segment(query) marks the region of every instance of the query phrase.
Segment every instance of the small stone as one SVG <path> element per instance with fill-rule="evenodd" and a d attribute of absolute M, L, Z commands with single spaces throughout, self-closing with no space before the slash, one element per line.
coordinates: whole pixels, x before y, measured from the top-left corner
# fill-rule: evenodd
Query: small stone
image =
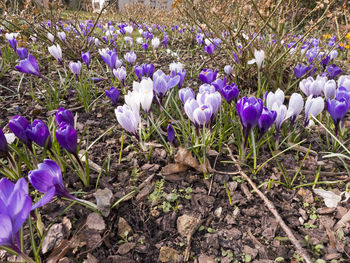
<path fill-rule="evenodd" d="M 345 207 L 339 206 L 335 209 L 337 209 L 336 219 L 341 219 L 348 211 Z"/>
<path fill-rule="evenodd" d="M 177 251 L 171 248 L 164 246 L 160 248 L 159 258 L 158 259 L 160 262 L 167 263 L 167 262 L 172 263 L 176 263 L 178 258 L 178 254 Z"/>
<path fill-rule="evenodd" d="M 106 217 L 108 216 L 110 212 L 111 200 L 113 196 L 113 194 L 111 190 L 107 188 L 103 189 L 98 189 L 94 195 L 96 199 L 97 205 L 98 210 L 102 213 L 102 215 Z"/>
<path fill-rule="evenodd" d="M 124 218 L 120 217 L 118 223 L 118 235 L 121 237 L 125 237 L 126 235 L 130 236 L 131 235 L 133 231 L 129 224 L 128 223 Z"/>
<path fill-rule="evenodd" d="M 136 244 L 132 242 L 127 242 L 129 243 L 125 243 L 119 246 L 117 253 L 123 255 L 127 254 L 130 251 L 135 248 Z"/>
<path fill-rule="evenodd" d="M 92 214 L 89 214 L 86 222 L 87 228 L 94 230 L 96 230 L 100 232 L 104 231 L 106 227 L 105 223 L 103 219 L 99 214 L 95 213 L 90 213 Z"/>
<path fill-rule="evenodd" d="M 177 220 L 177 229 L 179 233 L 182 237 L 192 236 L 194 233 L 198 228 L 201 222 L 201 220 L 192 216 L 186 215 L 187 214 L 180 216 Z"/>
<path fill-rule="evenodd" d="M 319 208 L 316 210 L 316 214 L 317 213 L 322 215 L 323 214 L 329 214 L 335 212 L 336 208 L 332 207 L 321 207 L 323 208 Z"/>
<path fill-rule="evenodd" d="M 212 258 L 206 255 L 202 254 L 198 257 L 198 263 L 216 263 L 215 259 Z"/>
<path fill-rule="evenodd" d="M 223 209 L 222 207 L 218 207 L 214 212 L 214 214 L 217 218 L 221 218 L 222 213 Z"/>
<path fill-rule="evenodd" d="M 63 239 L 64 237 L 64 228 L 63 224 L 59 223 L 61 224 L 54 224 L 49 230 L 43 242 L 42 247 L 42 253 L 44 254 L 56 247 Z"/>
<path fill-rule="evenodd" d="M 89 253 L 87 255 L 87 259 L 82 262 L 84 263 L 97 263 L 99 262 L 94 256 Z"/>

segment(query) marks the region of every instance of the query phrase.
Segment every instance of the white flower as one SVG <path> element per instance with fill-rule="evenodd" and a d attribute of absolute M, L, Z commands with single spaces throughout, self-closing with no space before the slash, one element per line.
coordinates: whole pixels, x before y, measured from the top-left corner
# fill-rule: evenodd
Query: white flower
<path fill-rule="evenodd" d="M 57 33 L 59 39 L 64 42 L 66 39 L 66 35 L 64 31 L 60 32 Z"/>
<path fill-rule="evenodd" d="M 310 93 L 314 96 L 320 96 L 322 94 L 324 87 L 325 84 L 327 80 L 327 77 L 325 77 L 317 76 L 316 80 L 311 84 L 310 89 Z"/>
<path fill-rule="evenodd" d="M 116 110 L 115 108 L 115 113 L 119 124 L 126 130 L 131 133 L 135 135 L 137 134 L 137 129 L 139 125 L 140 119 L 139 112 L 135 112 L 131 107 L 126 104 L 122 105 L 124 106 L 118 106 Z"/>
<path fill-rule="evenodd" d="M 300 83 L 299 81 L 299 87 L 303 93 L 307 96 L 313 95 L 312 94 L 310 89 L 312 82 L 313 84 L 314 80 L 312 77 L 308 77 L 307 79 L 303 79 Z"/>
<path fill-rule="evenodd" d="M 133 44 L 133 38 L 128 36 L 125 36 L 124 39 L 124 41 L 128 43 L 132 46 Z"/>
<path fill-rule="evenodd" d="M 284 101 L 285 97 L 284 92 L 280 89 L 278 88 L 275 93 L 271 92 L 269 92 L 266 98 L 266 107 L 270 110 L 271 110 L 273 105 L 274 105 L 276 102 L 278 107 L 282 105 Z"/>
<path fill-rule="evenodd" d="M 152 39 L 151 43 L 154 49 L 157 49 L 159 47 L 160 43 L 160 39 L 156 37 Z"/>
<path fill-rule="evenodd" d="M 308 125 L 309 123 L 309 118 L 312 114 L 315 118 L 317 116 L 323 111 L 324 107 L 324 101 L 322 97 L 313 98 L 311 94 L 307 99 L 306 103 L 305 104 L 305 124 Z"/>
<path fill-rule="evenodd" d="M 276 111 L 277 115 L 275 122 L 276 130 L 280 130 L 281 126 L 285 119 L 287 111 L 287 107 L 286 106 L 282 104 L 283 105 L 278 105 L 278 104 L 276 101 L 272 106 L 272 110 L 275 111 Z"/>
<path fill-rule="evenodd" d="M 55 47 L 55 45 L 48 47 L 48 50 L 51 55 L 57 60 L 60 62 L 62 62 L 62 52 L 61 48 L 58 43 Z"/>
<path fill-rule="evenodd" d="M 169 66 L 170 71 L 172 72 L 174 71 L 175 73 L 182 72 L 183 70 L 183 64 L 180 62 L 172 62 Z"/>
<path fill-rule="evenodd" d="M 139 115 L 140 105 L 140 97 L 137 91 L 128 91 L 127 95 L 124 96 L 125 103 L 135 112 L 137 112 Z"/>
<path fill-rule="evenodd" d="M 99 46 L 100 42 L 101 41 L 97 38 L 94 38 L 94 42 L 95 46 Z"/>
<path fill-rule="evenodd" d="M 335 80 L 329 80 L 325 83 L 324 87 L 323 92 L 326 99 L 326 100 L 331 99 L 333 99 L 335 97 L 336 93 L 336 84 Z"/>
<path fill-rule="evenodd" d="M 304 101 L 302 97 L 299 93 L 293 93 L 290 98 L 289 103 L 288 110 L 285 119 L 291 118 L 292 122 L 294 122 L 294 121 L 299 114 L 300 114 L 302 110 L 304 105 Z"/>
<path fill-rule="evenodd" d="M 139 29 L 138 31 L 141 36 L 144 31 L 143 30 L 143 29 Z"/>
<path fill-rule="evenodd" d="M 54 42 L 54 35 L 52 35 L 52 34 L 48 32 L 47 34 L 47 38 L 52 42 Z"/>
<path fill-rule="evenodd" d="M 5 33 L 5 38 L 8 40 L 12 40 L 14 38 L 18 38 L 16 37 L 20 34 L 18 33 Z"/>
<path fill-rule="evenodd" d="M 251 60 L 248 61 L 248 64 L 252 64 L 256 63 L 258 67 L 259 71 L 261 67 L 264 59 L 265 57 L 265 55 L 264 50 L 255 50 L 254 52 L 254 56 L 255 58 Z"/>
<path fill-rule="evenodd" d="M 137 39 L 136 37 L 136 42 L 139 44 L 143 44 L 143 37 L 138 37 Z"/>
<path fill-rule="evenodd" d="M 337 50 L 333 50 L 329 53 L 330 59 L 331 60 L 335 59 L 338 55 L 338 54 Z"/>
<path fill-rule="evenodd" d="M 129 25 L 129 26 L 124 27 L 125 32 L 130 35 L 131 35 L 133 31 L 133 27 Z"/>
<path fill-rule="evenodd" d="M 153 99 L 153 83 L 152 79 L 148 78 L 144 78 L 140 83 L 135 81 L 133 83 L 133 90 L 137 93 L 139 94 L 140 99 L 140 103 L 143 110 L 147 113 L 150 111 Z"/>
<path fill-rule="evenodd" d="M 338 87 L 343 87 L 347 89 L 349 92 L 350 90 L 350 75 L 343 75 L 339 77 L 338 82 Z"/>

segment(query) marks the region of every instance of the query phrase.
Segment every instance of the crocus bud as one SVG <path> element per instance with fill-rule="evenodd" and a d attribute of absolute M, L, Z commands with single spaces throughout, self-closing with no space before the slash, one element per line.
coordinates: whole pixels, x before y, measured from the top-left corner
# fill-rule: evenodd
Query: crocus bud
<path fill-rule="evenodd" d="M 81 57 L 84 63 L 85 63 L 88 69 L 89 65 L 91 57 L 89 52 L 83 53 L 85 52 L 81 52 Z"/>
<path fill-rule="evenodd" d="M 225 77 L 222 79 L 217 79 L 213 82 L 210 84 L 213 85 L 215 87 L 216 91 L 222 91 L 220 90 L 226 86 L 226 82 L 227 82 Z"/>
<path fill-rule="evenodd" d="M 248 97 L 243 97 L 237 102 L 236 107 L 237 112 L 240 118 L 240 120 L 247 134 L 249 133 L 251 129 L 257 125 L 261 114 L 263 109 L 263 103 L 261 99 L 257 99 L 254 97 L 246 98 Z"/>
<path fill-rule="evenodd" d="M 62 107 L 60 107 L 56 113 L 56 121 L 59 126 L 62 122 L 65 122 L 73 127 L 74 127 L 74 118 L 72 112 Z"/>
<path fill-rule="evenodd" d="M 9 44 L 14 51 L 16 52 L 17 48 L 17 42 L 15 37 L 11 38 L 13 39 L 8 39 Z"/>
<path fill-rule="evenodd" d="M 136 60 L 137 57 L 134 51 L 131 51 L 127 53 L 124 55 L 125 60 L 132 65 Z"/>
<path fill-rule="evenodd" d="M 340 121 L 344 118 L 347 112 L 349 105 L 349 101 L 348 101 L 344 98 L 342 98 L 338 100 L 337 99 L 327 100 L 327 110 L 331 116 L 333 120 L 335 127 L 335 133 L 337 136 Z"/>
<path fill-rule="evenodd" d="M 236 84 L 232 83 L 231 85 L 228 85 L 224 87 L 221 91 L 221 93 L 225 100 L 229 103 L 230 103 L 234 100 L 236 101 L 238 97 L 239 93 L 239 92 L 238 88 Z"/>
<path fill-rule="evenodd" d="M 290 118 L 291 124 L 292 125 L 297 117 L 301 112 L 303 108 L 304 104 L 304 101 L 301 95 L 297 93 L 293 93 L 290 98 L 289 103 L 288 110 L 285 119 L 286 119 Z"/>
<path fill-rule="evenodd" d="M 212 55 L 214 53 L 215 49 L 215 45 L 211 43 L 211 44 L 204 46 L 204 50 L 208 55 Z"/>
<path fill-rule="evenodd" d="M 170 123 L 167 128 L 167 134 L 168 140 L 172 145 L 175 138 L 175 132 L 173 127 Z"/>
<path fill-rule="evenodd" d="M 119 93 L 118 89 L 114 87 L 110 87 L 107 91 L 106 89 L 105 92 L 108 98 L 111 100 L 115 107 L 117 107 L 117 102 L 119 97 Z"/>
<path fill-rule="evenodd" d="M 224 67 L 224 71 L 228 76 L 231 75 L 233 70 L 231 65 L 227 65 Z"/>
<path fill-rule="evenodd" d="M 121 81 L 124 86 L 124 81 L 126 78 L 126 73 L 127 75 L 125 67 L 119 67 L 121 68 L 113 69 L 113 73 L 116 78 L 120 81 Z"/>
<path fill-rule="evenodd" d="M 195 98 L 195 94 L 193 90 L 190 88 L 184 88 L 179 90 L 179 96 L 182 103 L 185 104 L 188 99 L 192 99 Z"/>
<path fill-rule="evenodd" d="M 76 62 L 72 62 L 72 61 L 69 63 L 69 67 L 72 73 L 77 77 L 80 75 L 81 67 L 81 63 L 80 61 Z"/>
<path fill-rule="evenodd" d="M 6 156 L 8 152 L 7 141 L 5 136 L 1 128 L 0 129 L 0 157 L 2 156 Z"/>
<path fill-rule="evenodd" d="M 321 113 L 323 111 L 324 107 L 324 101 L 322 97 L 313 98 L 312 96 L 309 96 L 305 104 L 305 120 L 304 124 L 306 127 L 309 123 L 309 116 L 312 115 L 315 117 Z"/>
<path fill-rule="evenodd" d="M 50 148 L 52 143 L 51 138 L 50 132 L 46 124 L 42 121 L 38 119 L 35 119 L 32 124 L 28 126 L 27 130 L 27 134 L 30 139 L 31 140 L 37 144 L 42 147 L 45 147 L 46 143 L 47 143 L 48 148 Z"/>
<path fill-rule="evenodd" d="M 57 60 L 61 63 L 62 63 L 62 52 L 61 48 L 58 43 L 55 47 L 55 45 L 48 47 L 48 50 L 51 55 Z"/>
<path fill-rule="evenodd" d="M 126 130 L 138 138 L 137 131 L 138 126 L 140 121 L 140 117 L 139 112 L 134 111 L 132 108 L 125 104 L 122 106 L 118 106 L 116 110 L 115 108 L 115 113 L 119 124 Z"/>
<path fill-rule="evenodd" d="M 73 154 L 76 154 L 77 146 L 77 135 L 76 131 L 72 126 L 67 123 L 63 122 L 62 121 L 58 128 L 56 131 L 56 138 L 60 146 L 65 149 L 69 152 Z"/>
<path fill-rule="evenodd" d="M 64 31 L 60 31 L 62 32 L 58 32 L 57 35 L 60 40 L 64 42 L 66 41 L 66 35 Z"/>
<path fill-rule="evenodd" d="M 151 43 L 154 49 L 158 49 L 159 45 L 160 45 L 160 41 L 159 38 L 156 37 L 152 39 Z"/>
<path fill-rule="evenodd" d="M 30 54 L 29 54 L 27 59 L 22 60 L 18 63 L 20 64 L 15 66 L 15 67 L 18 71 L 29 74 L 33 74 L 42 78 L 43 78 L 39 71 L 39 66 L 34 56 Z"/>
<path fill-rule="evenodd" d="M 26 131 L 29 125 L 30 125 L 28 121 L 25 117 L 16 115 L 9 121 L 9 127 L 10 129 L 15 135 L 17 137 L 26 144 L 29 145 L 31 142 L 30 138 L 27 135 Z"/>
<path fill-rule="evenodd" d="M 19 47 L 21 48 L 17 48 L 17 53 L 21 61 L 22 60 L 23 60 L 27 58 L 28 56 L 28 52 L 26 48 L 24 47 Z"/>
<path fill-rule="evenodd" d="M 342 72 L 342 70 L 335 64 L 330 65 L 327 69 L 329 78 L 333 79 L 334 78 Z"/>
<path fill-rule="evenodd" d="M 331 99 L 333 99 L 335 97 L 336 93 L 336 84 L 335 80 L 328 80 L 325 84 L 323 90 L 324 95 L 326 99 L 326 100 Z"/>
<path fill-rule="evenodd" d="M 276 119 L 277 115 L 276 111 L 271 110 L 267 109 L 269 108 L 263 107 L 263 110 L 258 121 L 258 127 L 260 135 L 261 138 L 268 130 L 272 125 Z"/>
<path fill-rule="evenodd" d="M 304 65 L 303 65 L 299 63 L 296 67 L 295 65 L 294 72 L 294 73 L 297 79 L 298 79 L 305 75 L 307 72 L 309 68 L 308 66 Z"/>
<path fill-rule="evenodd" d="M 144 75 L 143 68 L 142 66 L 138 66 L 138 65 L 134 67 L 134 71 L 138 79 L 141 80 L 142 76 Z"/>

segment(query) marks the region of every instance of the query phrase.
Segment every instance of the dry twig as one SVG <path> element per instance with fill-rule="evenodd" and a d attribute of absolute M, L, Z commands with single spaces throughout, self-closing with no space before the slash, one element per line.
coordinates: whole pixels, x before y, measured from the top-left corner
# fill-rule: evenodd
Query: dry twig
<path fill-rule="evenodd" d="M 229 155 L 232 160 L 235 164 L 241 176 L 246 180 L 247 180 L 253 189 L 264 202 L 267 207 L 274 216 L 275 217 L 277 222 L 286 234 L 289 239 L 295 247 L 299 255 L 303 257 L 306 263 L 312 263 L 312 262 L 308 254 L 302 247 L 300 243 L 296 238 L 290 229 L 285 223 L 279 214 L 274 205 L 257 187 L 253 181 L 247 175 L 242 169 L 238 162 L 237 161 L 234 157 L 229 147 L 226 145 L 227 148 L 229 152 Z"/>

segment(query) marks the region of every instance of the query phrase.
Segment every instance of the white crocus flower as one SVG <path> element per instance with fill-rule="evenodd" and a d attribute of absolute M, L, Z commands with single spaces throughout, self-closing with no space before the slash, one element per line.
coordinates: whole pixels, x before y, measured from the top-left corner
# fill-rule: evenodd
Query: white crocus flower
<path fill-rule="evenodd" d="M 330 60 L 334 60 L 338 55 L 338 54 L 337 50 L 333 50 L 329 53 L 330 59 Z"/>
<path fill-rule="evenodd" d="M 133 27 L 131 26 L 128 26 L 124 27 L 125 32 L 130 35 L 131 35 L 133 31 Z"/>
<path fill-rule="evenodd" d="M 58 32 L 57 35 L 60 40 L 64 42 L 66 41 L 66 35 L 64 31 L 60 32 Z"/>
<path fill-rule="evenodd" d="M 325 83 L 324 87 L 323 92 L 326 100 L 331 99 L 333 99 L 335 97 L 336 93 L 336 84 L 335 80 L 329 80 Z"/>
<path fill-rule="evenodd" d="M 138 31 L 141 36 L 144 31 L 143 30 L 143 29 L 139 29 Z"/>
<path fill-rule="evenodd" d="M 318 96 L 322 95 L 323 90 L 326 83 L 328 79 L 326 78 L 328 77 L 323 77 L 317 76 L 316 80 L 311 84 L 310 89 L 310 93 L 314 96 Z"/>
<path fill-rule="evenodd" d="M 299 93 L 293 93 L 290 98 L 289 103 L 288 110 L 285 119 L 286 119 L 290 118 L 292 123 L 293 123 L 302 110 L 304 105 L 304 101 L 302 97 Z"/>
<path fill-rule="evenodd" d="M 152 39 L 151 43 L 154 49 L 157 49 L 159 47 L 160 43 L 160 39 L 156 37 Z"/>
<path fill-rule="evenodd" d="M 137 91 L 128 91 L 127 95 L 124 96 L 125 103 L 135 112 L 137 112 L 137 114 L 139 114 L 140 106 L 140 97 Z"/>
<path fill-rule="evenodd" d="M 8 40 L 12 40 L 14 38 L 18 38 L 16 37 L 20 34 L 18 33 L 5 33 L 5 38 Z"/>
<path fill-rule="evenodd" d="M 347 89 L 349 92 L 350 90 L 350 75 L 343 75 L 339 77 L 338 82 L 338 87 L 343 87 Z"/>
<path fill-rule="evenodd" d="M 143 37 L 138 37 L 137 39 L 136 37 L 136 42 L 139 44 L 143 44 Z"/>
<path fill-rule="evenodd" d="M 175 73 L 182 72 L 183 70 L 183 64 L 180 62 L 172 62 L 169 66 L 170 71 L 172 72 L 174 71 Z"/>
<path fill-rule="evenodd" d="M 139 94 L 140 102 L 142 108 L 147 114 L 150 111 L 153 99 L 153 83 L 152 79 L 148 78 L 144 78 L 140 83 L 135 81 L 133 83 L 133 91 Z"/>
<path fill-rule="evenodd" d="M 271 92 L 269 92 L 266 98 L 266 106 L 270 111 L 275 102 L 278 106 L 282 105 L 284 101 L 285 97 L 284 92 L 280 89 L 278 88 L 275 93 Z"/>
<path fill-rule="evenodd" d="M 308 125 L 309 123 L 309 118 L 312 114 L 315 118 L 317 116 L 323 111 L 324 107 L 324 99 L 321 97 L 313 98 L 311 94 L 307 99 L 306 103 L 305 104 L 305 125 Z"/>
<path fill-rule="evenodd" d="M 52 42 L 54 42 L 54 35 L 52 35 L 52 34 L 48 32 L 47 34 L 47 38 Z"/>
<path fill-rule="evenodd" d="M 61 63 L 62 61 L 62 52 L 61 48 L 58 43 L 55 47 L 55 45 L 53 45 L 49 47 L 48 48 L 49 53 L 57 60 Z"/>
<path fill-rule="evenodd" d="M 279 131 L 285 119 L 287 111 L 287 107 L 286 106 L 282 104 L 283 105 L 279 105 L 277 104 L 279 103 L 275 102 L 272 107 L 272 110 L 275 111 L 276 111 L 277 115 L 275 122 L 276 130 Z"/>
<path fill-rule="evenodd" d="M 259 71 L 261 67 L 264 59 L 265 57 L 265 55 L 264 50 L 254 50 L 254 56 L 255 58 L 251 60 L 248 61 L 248 64 L 252 64 L 256 63 L 258 67 L 258 69 Z"/>
<path fill-rule="evenodd" d="M 303 79 L 303 80 L 299 82 L 299 87 L 302 92 L 307 96 L 308 96 L 312 95 L 311 90 L 310 88 L 312 84 L 314 81 L 315 80 L 311 77 L 307 77 L 309 78 Z"/>

